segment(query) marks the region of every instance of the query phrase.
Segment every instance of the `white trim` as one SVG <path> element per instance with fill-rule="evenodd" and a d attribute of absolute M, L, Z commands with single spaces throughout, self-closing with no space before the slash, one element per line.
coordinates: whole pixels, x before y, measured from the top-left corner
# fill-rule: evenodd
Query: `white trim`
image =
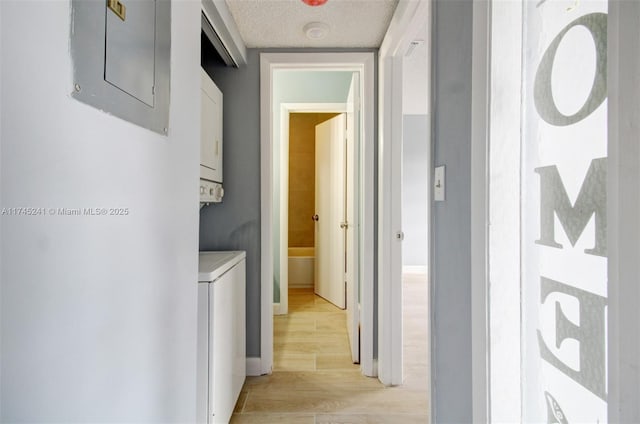
<path fill-rule="evenodd" d="M 428 269 L 426 265 L 403 265 L 402 270 L 403 274 L 417 274 L 426 275 L 427 273 L 427 269 Z"/>
<path fill-rule="evenodd" d="M 288 290 L 289 286 L 288 275 L 288 223 L 289 219 L 288 196 L 282 194 L 288 194 L 289 190 L 289 125 L 291 113 L 326 113 L 335 112 L 339 113 L 348 111 L 346 103 L 282 103 L 280 117 L 280 194 L 280 249 L 279 253 L 280 257 L 280 303 L 278 308 L 273 310 L 275 315 L 284 315 L 288 313 Z"/>
<path fill-rule="evenodd" d="M 400 0 L 380 49 L 379 70 L 379 163 L 378 243 L 378 367 L 380 381 L 386 385 L 397 385 L 403 382 L 402 345 L 402 242 L 395 236 L 402 231 L 401 221 L 402 153 L 402 142 L 403 114 L 402 108 L 403 76 L 402 68 L 404 55 L 413 37 L 421 30 L 421 25 L 429 25 L 430 9 L 430 1 Z"/>
<path fill-rule="evenodd" d="M 385 89 L 381 89 L 379 94 L 380 104 L 379 109 L 383 123 L 380 131 L 379 164 L 379 172 L 378 176 L 379 192 L 378 236 L 379 240 L 378 259 L 379 268 L 378 309 L 379 341 L 378 345 L 379 379 L 384 385 L 398 385 L 402 383 L 402 288 L 401 281 L 402 241 L 395 236 L 402 231 L 401 222 L 402 128 L 402 97 L 403 77 L 402 66 L 403 56 L 381 58 L 379 68 L 381 79 L 386 82 Z"/>
<path fill-rule="evenodd" d="M 637 23 L 640 18 L 640 4 L 636 1 L 610 1 L 608 21 L 608 179 L 607 192 L 608 280 L 608 421 L 612 423 L 640 422 L 640 316 L 640 287 L 638 283 L 640 278 L 640 194 L 638 183 L 640 179 L 640 124 L 638 120 L 640 113 L 640 59 L 637 53 L 640 49 L 640 41 L 637 30 Z"/>
<path fill-rule="evenodd" d="M 230 56 L 237 66 L 247 65 L 247 54 L 246 47 L 243 41 L 234 19 L 226 3 L 226 2 L 210 0 L 202 0 L 202 11 L 227 50 Z"/>
<path fill-rule="evenodd" d="M 246 376 L 258 376 L 262 375 L 262 358 L 247 357 L 246 360 Z"/>
<path fill-rule="evenodd" d="M 289 115 L 284 106 L 281 106 L 280 117 L 280 183 L 280 212 L 279 221 L 280 235 L 279 264 L 280 275 L 279 282 L 279 294 L 280 306 L 278 314 L 288 314 L 288 232 L 289 210 L 288 206 L 289 180 Z"/>
<path fill-rule="evenodd" d="M 373 312 L 374 308 L 373 297 L 374 283 L 373 260 L 374 250 L 373 233 L 374 183 L 373 179 L 374 89 L 374 53 L 262 53 L 260 57 L 261 109 L 261 265 L 261 349 L 263 372 L 270 373 L 273 363 L 273 324 L 272 305 L 273 301 L 272 198 L 273 170 L 272 92 L 273 73 L 274 69 L 288 69 L 292 68 L 324 70 L 345 70 L 360 71 L 363 77 L 361 81 L 363 104 L 363 135 L 360 154 L 361 166 L 361 180 L 362 228 L 360 242 L 361 253 L 360 258 L 360 283 L 362 288 L 361 307 L 361 369 L 364 375 L 373 376 Z"/>
<path fill-rule="evenodd" d="M 491 6 L 490 1 L 475 1 L 473 7 L 472 103 L 471 202 L 471 247 L 472 329 L 472 384 L 473 422 L 491 422 L 490 413 L 489 367 L 488 272 L 488 155 L 489 141 L 490 75 L 489 68 L 490 64 Z"/>
<path fill-rule="evenodd" d="M 281 103 L 282 109 L 289 113 L 343 113 L 347 112 L 347 103 Z"/>
<path fill-rule="evenodd" d="M 379 52 L 380 57 L 386 57 L 399 55 L 403 56 L 409 47 L 409 43 L 414 36 L 419 32 L 421 23 L 429 23 L 430 11 L 430 1 L 422 0 L 400 0 L 397 6 L 382 43 Z"/>
<path fill-rule="evenodd" d="M 260 119 L 261 133 L 261 191 L 261 331 L 261 374 L 270 374 L 273 366 L 273 312 L 272 308 L 273 296 L 273 263 L 272 242 L 273 238 L 272 217 L 272 211 L 273 153 L 271 137 L 271 130 L 273 115 L 271 106 L 272 102 L 272 75 L 269 62 L 261 56 L 260 69 L 260 87 L 261 109 Z"/>

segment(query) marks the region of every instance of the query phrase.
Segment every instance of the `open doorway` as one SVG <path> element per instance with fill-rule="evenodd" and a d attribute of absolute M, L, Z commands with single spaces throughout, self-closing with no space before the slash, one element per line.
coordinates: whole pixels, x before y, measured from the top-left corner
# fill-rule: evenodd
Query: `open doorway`
<path fill-rule="evenodd" d="M 343 276 L 341 284 L 348 279 L 346 270 L 352 273 L 352 284 L 343 303 L 347 311 L 344 324 L 345 329 L 349 328 L 351 350 L 361 357 L 361 373 L 374 376 L 373 357 L 373 147 L 374 140 L 373 119 L 373 53 L 367 53 L 272 53 L 261 54 L 262 126 L 262 215 L 264 219 L 262 227 L 262 295 L 261 362 L 263 373 L 270 373 L 273 365 L 273 312 L 285 314 L 288 310 L 288 232 L 283 231 L 283 220 L 288 225 L 288 217 L 282 214 L 283 209 L 288 212 L 288 197 L 282 188 L 286 171 L 282 173 L 283 165 L 282 120 L 293 111 L 311 113 L 330 112 L 346 114 L 344 121 L 352 120 L 360 138 L 352 145 L 354 164 L 348 171 L 353 177 L 351 194 L 345 199 L 355 205 L 348 209 L 352 215 L 348 218 L 344 217 L 339 223 L 344 233 L 351 232 L 351 237 L 343 238 L 344 257 L 340 269 Z M 319 110 L 309 109 L 309 102 L 324 103 L 344 103 L 339 109 Z M 339 86 L 341 82 L 326 82 L 332 78 L 344 79 L 344 89 L 340 100 L 329 97 L 331 89 Z M 274 89 L 281 77 L 288 83 L 284 91 L 290 98 Z M 319 97 L 303 97 L 304 93 L 319 88 Z M 312 77 L 310 83 L 304 86 L 295 86 L 303 77 Z M 357 89 L 349 102 L 350 88 L 355 85 Z M 306 111 L 297 109 L 301 103 L 307 103 Z M 357 109 L 358 119 L 353 116 Z"/>
<path fill-rule="evenodd" d="M 359 250 L 359 243 L 355 238 L 359 227 L 355 147 L 360 144 L 359 135 L 362 131 L 355 128 L 361 121 L 359 117 L 360 106 L 356 104 L 360 90 L 358 72 L 349 70 L 315 70 L 284 69 L 275 71 L 273 81 L 274 99 L 280 104 L 280 117 L 273 115 L 274 128 L 279 121 L 279 146 L 274 144 L 274 157 L 281 159 L 274 173 L 274 228 L 280 228 L 274 242 L 274 315 L 284 315 L 274 321 L 274 370 L 291 370 L 287 358 L 296 366 L 304 356 L 304 362 L 321 362 L 327 355 L 327 346 L 319 348 L 314 338 L 326 335 L 326 330 L 318 330 L 326 312 L 333 312 L 333 330 L 342 331 L 350 346 L 333 346 L 331 357 L 340 352 L 348 365 L 359 362 L 359 327 L 357 281 L 358 273 L 354 266 Z M 302 324 L 313 327 L 294 348 L 281 345 L 292 335 L 284 329 Z M 283 103 L 292 99 L 298 101 L 322 100 L 342 103 Z M 293 308 L 288 308 L 290 291 L 297 301 Z M 311 286 L 311 290 L 305 290 L 305 286 Z"/>
<path fill-rule="evenodd" d="M 280 266 L 280 302 L 275 304 L 274 312 L 277 316 L 274 322 L 274 370 L 303 370 L 314 362 L 319 367 L 330 358 L 333 368 L 337 365 L 348 366 L 360 362 L 358 324 L 357 315 L 353 313 L 355 303 L 347 300 L 357 295 L 354 283 L 358 273 L 353 269 L 356 255 L 353 239 L 358 220 L 354 218 L 354 154 L 355 138 L 353 101 L 342 104 L 284 104 L 281 131 L 281 204 L 280 212 L 281 244 L 287 247 L 287 265 Z M 296 333 L 301 327 L 307 331 L 302 338 Z M 324 339 L 321 348 L 316 339 Z M 296 338 L 296 344 L 287 343 Z"/>
<path fill-rule="evenodd" d="M 347 103 L 280 103 L 279 144 L 273 155 L 278 155 L 279 161 L 274 161 L 274 186 L 279 188 L 273 191 L 274 207 L 273 226 L 278 232 L 274 238 L 274 314 L 283 315 L 288 313 L 288 287 L 302 288 L 315 286 L 316 250 L 317 209 L 316 194 L 316 126 L 334 117 L 347 111 Z M 310 83 L 314 74 L 310 73 L 302 81 L 302 85 Z M 290 279 L 289 272 L 290 268 L 294 274 Z M 317 90 L 324 89 L 320 85 Z M 275 80 L 282 81 L 282 77 Z"/>
<path fill-rule="evenodd" d="M 283 188 L 282 192 L 288 195 L 282 199 L 281 218 L 285 228 L 287 242 L 282 244 L 287 246 L 287 257 L 286 276 L 281 279 L 280 305 L 284 303 L 289 304 L 285 287 L 292 289 L 312 289 L 316 292 L 318 265 L 318 226 L 326 222 L 327 214 L 319 213 L 321 207 L 317 191 L 322 191 L 322 187 L 318 187 L 318 179 L 330 163 L 318 163 L 324 159 L 316 154 L 320 146 L 316 138 L 317 128 L 336 116 L 340 116 L 340 112 L 309 112 L 303 113 L 294 111 L 289 113 L 288 124 L 288 137 L 283 135 L 283 157 L 288 155 L 288 160 L 283 160 L 281 175 Z M 339 302 L 333 302 L 338 307 L 345 309 L 344 295 Z M 279 307 L 276 314 L 285 314 L 289 311 Z M 288 302 L 282 302 L 286 296 Z M 281 272 L 282 277 L 286 274 Z"/>
<path fill-rule="evenodd" d="M 428 388 L 429 374 L 429 282 L 428 275 L 430 203 L 429 198 L 431 175 L 431 159 L 429 93 L 429 79 L 427 29 L 425 22 L 411 40 L 410 45 L 403 58 L 402 175 L 402 225 L 404 236 L 402 247 L 402 286 L 403 384 L 418 388 Z"/>

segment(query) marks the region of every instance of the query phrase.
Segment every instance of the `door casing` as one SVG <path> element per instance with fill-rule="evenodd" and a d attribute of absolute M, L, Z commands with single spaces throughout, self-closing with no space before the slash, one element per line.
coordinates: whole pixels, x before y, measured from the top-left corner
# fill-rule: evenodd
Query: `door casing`
<path fill-rule="evenodd" d="M 374 52 L 360 53 L 262 53 L 260 67 L 261 115 L 261 285 L 261 355 L 259 359 L 260 364 L 249 368 L 255 373 L 267 374 L 272 371 L 273 363 L 273 206 L 272 198 L 273 186 L 273 96 L 273 71 L 277 69 L 290 69 L 356 71 L 361 75 L 361 94 L 363 127 L 362 140 L 358 154 L 360 165 L 360 178 L 361 184 L 359 201 L 362 215 L 359 223 L 362 229 L 359 236 L 360 253 L 359 258 L 359 282 L 362 288 L 361 307 L 361 370 L 364 375 L 371 376 L 377 375 L 373 357 L 374 349 L 374 222 L 373 217 L 374 201 L 374 150 L 375 136 L 374 113 L 374 60 L 375 56 Z"/>
<path fill-rule="evenodd" d="M 347 103 L 281 103 L 280 124 L 280 141 L 281 145 L 280 154 L 280 193 L 289 193 L 288 167 L 289 163 L 289 125 L 291 113 L 343 113 L 347 111 Z M 280 302 L 273 305 L 273 310 L 275 315 L 283 315 L 288 313 L 288 214 L 289 216 L 288 199 L 286 196 L 280 196 L 280 249 L 278 253 L 280 266 Z"/>

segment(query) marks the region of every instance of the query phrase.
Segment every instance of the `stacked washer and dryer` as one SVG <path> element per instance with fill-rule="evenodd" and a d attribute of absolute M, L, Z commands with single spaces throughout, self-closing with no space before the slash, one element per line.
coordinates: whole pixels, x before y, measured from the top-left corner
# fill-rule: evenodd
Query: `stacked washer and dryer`
<path fill-rule="evenodd" d="M 233 411 L 246 377 L 246 297 L 246 253 L 242 251 L 211 251 L 199 253 L 198 303 L 197 396 L 197 423 L 228 423 Z M 222 141 L 222 93 L 204 70 L 202 70 L 202 109 L 200 187 L 200 207 L 221 202 L 224 194 L 222 183 L 223 146 Z"/>
<path fill-rule="evenodd" d="M 223 179 L 223 98 L 222 93 L 205 71 L 201 68 L 201 131 L 200 160 L 200 203 L 201 207 L 207 204 L 221 202 L 224 194 L 222 183 Z"/>

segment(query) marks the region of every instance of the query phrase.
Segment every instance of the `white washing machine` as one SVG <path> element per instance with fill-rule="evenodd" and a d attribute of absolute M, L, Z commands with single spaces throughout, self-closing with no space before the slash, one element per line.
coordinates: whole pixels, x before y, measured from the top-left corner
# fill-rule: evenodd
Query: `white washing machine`
<path fill-rule="evenodd" d="M 246 279 L 246 253 L 242 251 L 219 251 L 217 252 L 200 252 L 199 261 L 198 303 L 197 407 L 198 411 L 197 419 L 198 423 L 228 423 L 246 377 L 246 328 L 245 307 Z"/>

